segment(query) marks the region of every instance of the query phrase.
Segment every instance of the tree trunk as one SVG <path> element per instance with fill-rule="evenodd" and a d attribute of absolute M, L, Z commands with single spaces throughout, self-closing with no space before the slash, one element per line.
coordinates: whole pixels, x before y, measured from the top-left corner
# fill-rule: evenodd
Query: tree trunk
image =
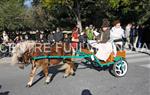
<path fill-rule="evenodd" d="M 82 31 L 82 25 L 81 18 L 80 20 L 77 16 L 77 24 L 80 30 L 81 33 Z"/>
<path fill-rule="evenodd" d="M 80 2 L 79 4 L 80 1 L 79 0 L 75 0 L 74 5 L 76 5 L 76 9 L 73 9 L 72 6 L 68 6 L 68 7 L 70 10 L 71 11 L 72 11 L 74 16 L 75 16 L 77 24 L 80 30 L 81 33 L 82 29 L 82 23 L 81 19 L 80 6 Z"/>
<path fill-rule="evenodd" d="M 77 8 L 77 18 L 76 16 L 77 22 L 78 27 L 79 25 L 80 33 L 82 30 L 82 24 L 81 19 L 80 6 L 80 1 L 78 0 L 76 0 Z"/>

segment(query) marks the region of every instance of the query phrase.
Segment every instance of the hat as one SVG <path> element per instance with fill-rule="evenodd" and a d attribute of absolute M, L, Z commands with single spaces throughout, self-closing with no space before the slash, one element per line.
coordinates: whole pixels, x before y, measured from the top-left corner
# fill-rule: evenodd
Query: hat
<path fill-rule="evenodd" d="M 108 19 L 103 19 L 102 26 L 100 27 L 109 27 L 110 25 L 110 23 Z"/>

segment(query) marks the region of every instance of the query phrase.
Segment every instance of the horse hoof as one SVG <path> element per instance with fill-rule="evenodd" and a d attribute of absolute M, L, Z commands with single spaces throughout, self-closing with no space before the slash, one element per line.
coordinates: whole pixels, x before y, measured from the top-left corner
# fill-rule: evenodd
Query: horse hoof
<path fill-rule="evenodd" d="M 19 68 L 21 69 L 25 69 L 23 68 L 25 67 L 20 65 Z"/>
<path fill-rule="evenodd" d="M 64 74 L 63 78 L 67 78 L 66 74 L 65 76 Z"/>
<path fill-rule="evenodd" d="M 27 88 L 30 88 L 32 86 L 30 85 L 26 85 Z"/>
<path fill-rule="evenodd" d="M 45 82 L 46 86 L 47 85 L 51 82 Z"/>
<path fill-rule="evenodd" d="M 72 76 L 75 76 L 75 73 L 73 73 Z"/>

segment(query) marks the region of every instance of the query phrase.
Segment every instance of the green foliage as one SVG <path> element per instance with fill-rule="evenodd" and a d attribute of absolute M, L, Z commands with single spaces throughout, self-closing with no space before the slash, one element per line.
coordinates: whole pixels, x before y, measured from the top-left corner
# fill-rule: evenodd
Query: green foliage
<path fill-rule="evenodd" d="M 118 8 L 118 7 L 123 5 L 124 6 L 130 5 L 131 0 L 107 0 L 109 5 L 114 9 Z"/>
<path fill-rule="evenodd" d="M 21 16 L 24 10 L 22 6 L 22 4 L 21 0 L 6 0 L 8 1 L 4 0 L 6 1 L 1 1 L 0 4 L 0 15 L 1 13 L 0 18 L 0 30 L 8 29 L 12 30 L 16 30 L 20 28 L 18 27 L 22 27 L 22 21 Z"/>
<path fill-rule="evenodd" d="M 27 9 L 23 6 L 24 0 L 0 0 L 0 31 L 3 30 L 17 30 L 21 29 L 26 30 L 33 30 L 38 29 L 42 30 L 47 29 L 53 29 L 58 26 L 68 28 L 72 27 L 75 23 L 80 22 L 82 22 L 82 25 L 85 26 L 91 24 L 93 24 L 100 28 L 100 26 L 103 18 L 108 18 L 112 21 L 117 18 L 122 19 L 123 23 L 134 22 L 139 24 L 148 23 L 148 22 L 150 18 L 150 0 L 33 0 L 33 4 L 32 8 L 28 9 Z"/>

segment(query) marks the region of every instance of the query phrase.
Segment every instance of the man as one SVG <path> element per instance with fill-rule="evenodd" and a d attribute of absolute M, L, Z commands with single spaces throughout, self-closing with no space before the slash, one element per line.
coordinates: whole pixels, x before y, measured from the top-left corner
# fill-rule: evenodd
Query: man
<path fill-rule="evenodd" d="M 59 42 L 63 40 L 63 34 L 60 29 L 61 28 L 57 28 L 56 31 L 55 35 L 54 33 L 54 38 L 55 42 Z"/>
<path fill-rule="evenodd" d="M 130 23 L 128 23 L 125 29 L 126 42 L 124 44 L 126 49 L 127 48 L 131 48 L 129 47 L 130 39 L 130 35 L 132 24 Z"/>
<path fill-rule="evenodd" d="M 4 43 L 9 41 L 9 38 L 6 32 L 7 31 L 3 31 L 3 41 Z"/>
<path fill-rule="evenodd" d="M 40 31 L 36 30 L 36 41 L 39 42 L 40 42 L 40 33 L 41 35 Z M 28 36 L 29 36 L 29 35 L 28 34 Z M 29 40 L 29 37 L 28 38 Z"/>
<path fill-rule="evenodd" d="M 86 33 L 88 41 L 89 40 L 93 40 L 94 38 L 93 30 L 93 26 L 91 25 L 90 24 L 89 28 L 86 29 Z"/>
<path fill-rule="evenodd" d="M 137 32 L 136 27 L 134 24 L 131 28 L 130 35 L 130 40 L 131 50 L 134 51 L 135 51 L 135 49 L 134 44 L 137 36 Z"/>
<path fill-rule="evenodd" d="M 49 43 L 53 43 L 54 41 L 54 37 L 55 31 L 53 31 L 49 33 L 48 36 L 48 41 Z"/>

